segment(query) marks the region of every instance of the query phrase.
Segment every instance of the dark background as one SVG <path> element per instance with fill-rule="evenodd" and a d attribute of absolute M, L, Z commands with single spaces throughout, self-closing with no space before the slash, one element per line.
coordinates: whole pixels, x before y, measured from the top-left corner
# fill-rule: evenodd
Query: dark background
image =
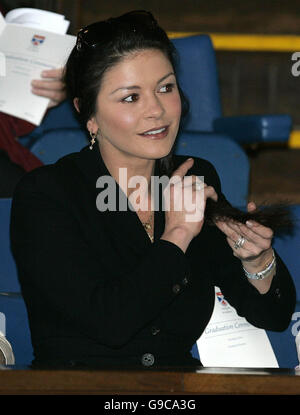
<path fill-rule="evenodd" d="M 69 33 L 74 35 L 79 28 L 94 21 L 118 15 L 132 9 L 146 9 L 152 11 L 164 29 L 168 31 L 195 31 L 217 33 L 288 34 L 300 35 L 300 0 L 210 0 L 209 2 L 201 0 L 108 0 L 81 0 L 76 1 L 66 0 L 0 1 L 8 10 L 19 7 L 35 7 L 58 12 L 65 15 L 71 22 Z M 224 115 L 267 113 L 280 113 L 285 112 L 292 115 L 295 129 L 300 128 L 300 113 L 299 109 L 300 95 L 300 77 L 294 77 L 291 73 L 291 52 L 286 53 L 250 52 L 227 52 L 216 51 L 217 57 Z"/>
<path fill-rule="evenodd" d="M 33 0 L 29 1 L 3 0 L 0 2 L 9 9 L 20 7 L 35 7 L 60 12 L 68 17 L 72 16 L 74 28 L 90 23 L 95 20 L 100 20 L 112 16 L 116 16 L 131 9 L 146 9 L 151 11 L 158 17 L 160 24 L 168 31 L 180 31 L 199 30 L 215 32 L 248 33 L 291 34 L 300 34 L 300 0 L 212 0 L 208 1 L 200 0 L 83 0 Z"/>

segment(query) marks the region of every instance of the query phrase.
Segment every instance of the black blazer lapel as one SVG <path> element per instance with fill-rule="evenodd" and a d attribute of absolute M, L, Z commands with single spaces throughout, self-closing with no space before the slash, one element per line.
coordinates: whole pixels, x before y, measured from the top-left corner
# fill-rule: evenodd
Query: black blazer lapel
<path fill-rule="evenodd" d="M 130 260 L 131 254 L 135 253 L 138 256 L 151 247 L 151 242 L 144 228 L 135 211 L 130 208 L 130 204 L 126 196 L 118 184 L 114 180 L 116 193 L 116 211 L 109 210 L 101 211 L 97 210 L 96 205 L 96 200 L 99 195 L 105 189 L 96 188 L 96 184 L 99 177 L 106 175 L 112 177 L 107 168 L 103 160 L 98 146 L 96 144 L 91 151 L 87 146 L 79 153 L 76 159 L 76 163 L 84 176 L 91 193 L 95 198 L 95 230 L 99 232 L 103 232 L 103 227 L 105 228 L 108 236 L 115 249 L 118 247 L 122 250 L 123 258 Z M 154 219 L 154 235 L 155 239 L 159 239 L 164 230 L 164 212 L 155 211 Z M 127 211 L 120 211 L 118 208 L 121 196 L 127 208 Z M 154 174 L 159 174 L 157 167 Z"/>

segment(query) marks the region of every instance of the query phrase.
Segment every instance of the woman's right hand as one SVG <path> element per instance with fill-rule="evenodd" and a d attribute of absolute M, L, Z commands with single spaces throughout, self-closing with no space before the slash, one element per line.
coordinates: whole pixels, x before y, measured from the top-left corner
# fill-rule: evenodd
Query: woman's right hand
<path fill-rule="evenodd" d="M 170 185 L 165 189 L 164 194 L 166 210 L 165 213 L 165 229 L 161 239 L 170 241 L 174 243 L 178 246 L 185 252 L 192 239 L 199 234 L 202 228 L 204 220 L 204 214 L 206 203 L 206 199 L 209 197 L 217 201 L 218 196 L 213 187 L 207 185 L 201 181 L 194 175 L 185 177 L 189 169 L 193 166 L 194 160 L 190 158 L 183 163 L 174 171 L 170 180 Z"/>

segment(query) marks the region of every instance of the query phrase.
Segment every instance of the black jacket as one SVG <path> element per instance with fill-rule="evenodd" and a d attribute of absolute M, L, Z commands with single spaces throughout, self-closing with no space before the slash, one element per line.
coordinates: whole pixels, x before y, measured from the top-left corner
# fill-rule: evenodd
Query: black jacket
<path fill-rule="evenodd" d="M 23 294 L 28 311 L 36 365 L 95 365 L 124 366 L 135 365 L 143 367 L 143 357 L 150 357 L 155 365 L 194 365 L 198 363 L 190 356 L 190 350 L 205 328 L 212 314 L 214 302 L 214 285 L 218 286 L 231 305 L 252 324 L 269 330 L 283 330 L 288 326 L 295 304 L 295 288 L 286 268 L 278 256 L 277 272 L 269 292 L 262 295 L 249 283 L 244 275 L 240 261 L 234 257 L 223 233 L 214 226 L 204 225 L 199 235 L 194 238 L 185 254 L 175 244 L 159 239 L 164 230 L 164 211 L 155 211 L 155 243 L 151 243 L 136 213 L 130 210 L 124 212 L 112 211 L 100 212 L 96 207 L 96 198 L 101 190 L 96 188 L 97 177 L 109 174 L 97 146 L 92 151 L 87 147 L 80 152 L 66 156 L 55 164 L 39 168 L 27 174 L 17 186 L 13 200 L 11 222 L 11 239 Z M 213 166 L 205 160 L 197 159 L 189 173 L 204 176 L 205 182 L 213 186 L 221 196 L 220 182 Z M 178 156 L 173 159 L 176 167 L 187 158 Z M 160 171 L 156 165 L 156 175 Z"/>

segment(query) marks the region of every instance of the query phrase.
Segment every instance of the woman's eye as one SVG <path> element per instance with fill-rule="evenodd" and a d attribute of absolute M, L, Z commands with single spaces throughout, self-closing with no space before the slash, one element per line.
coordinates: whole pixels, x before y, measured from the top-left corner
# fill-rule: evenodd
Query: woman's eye
<path fill-rule="evenodd" d="M 127 103 L 136 102 L 138 99 L 138 94 L 131 94 L 131 95 L 127 97 L 122 99 L 122 102 L 129 102 Z"/>
<path fill-rule="evenodd" d="M 175 86 L 176 85 L 172 83 L 168 83 L 170 84 L 164 85 L 164 86 L 160 88 L 159 92 L 168 93 L 168 92 L 172 92 Z"/>

